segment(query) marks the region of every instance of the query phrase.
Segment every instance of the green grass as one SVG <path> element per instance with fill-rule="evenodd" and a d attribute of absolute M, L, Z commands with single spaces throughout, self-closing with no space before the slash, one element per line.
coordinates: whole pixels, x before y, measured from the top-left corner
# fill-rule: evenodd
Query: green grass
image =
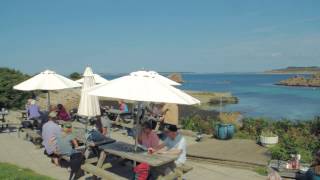
<path fill-rule="evenodd" d="M 3 180 L 53 180 L 55 179 L 42 175 L 38 174 L 33 171 L 29 169 L 18 167 L 18 166 L 7 163 L 0 163 L 0 179 Z"/>
<path fill-rule="evenodd" d="M 259 175 L 266 176 L 268 175 L 268 171 L 266 167 L 258 167 L 254 169 L 254 172 L 258 173 Z"/>

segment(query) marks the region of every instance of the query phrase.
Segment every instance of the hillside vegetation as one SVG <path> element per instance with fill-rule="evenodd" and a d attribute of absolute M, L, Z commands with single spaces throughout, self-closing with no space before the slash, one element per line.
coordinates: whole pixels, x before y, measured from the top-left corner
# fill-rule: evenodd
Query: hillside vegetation
<path fill-rule="evenodd" d="M 31 95 L 31 93 L 29 92 L 20 91 L 16 90 L 13 89 L 13 86 L 29 78 L 30 78 L 30 76 L 22 73 L 19 71 L 13 69 L 5 68 L 1 68 L 0 66 L 0 108 L 4 107 L 7 108 L 21 108 L 25 104 L 27 100 Z"/>

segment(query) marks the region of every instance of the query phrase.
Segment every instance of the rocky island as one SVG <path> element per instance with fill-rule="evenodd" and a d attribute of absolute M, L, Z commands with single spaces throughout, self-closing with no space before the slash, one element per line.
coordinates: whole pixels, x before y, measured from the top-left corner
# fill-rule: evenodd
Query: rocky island
<path fill-rule="evenodd" d="M 320 73 L 316 73 L 310 77 L 301 76 L 297 75 L 291 78 L 284 80 L 283 80 L 279 82 L 275 84 L 277 85 L 290 86 L 294 86 L 311 87 L 320 87 Z"/>

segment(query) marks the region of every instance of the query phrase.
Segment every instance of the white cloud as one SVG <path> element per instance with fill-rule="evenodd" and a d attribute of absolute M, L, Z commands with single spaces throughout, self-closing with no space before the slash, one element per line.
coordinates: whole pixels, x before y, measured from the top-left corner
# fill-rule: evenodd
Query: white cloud
<path fill-rule="evenodd" d="M 272 58 L 273 57 L 277 57 L 282 56 L 282 53 L 280 52 L 273 52 L 275 53 L 271 53 Z"/>

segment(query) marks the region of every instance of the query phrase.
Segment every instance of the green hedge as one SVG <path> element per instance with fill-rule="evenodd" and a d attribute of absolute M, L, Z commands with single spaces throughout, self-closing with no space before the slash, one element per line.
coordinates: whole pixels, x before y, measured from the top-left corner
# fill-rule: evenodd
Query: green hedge
<path fill-rule="evenodd" d="M 258 141 L 261 133 L 266 130 L 278 135 L 279 139 L 279 143 L 275 146 L 269 149 L 270 152 L 273 159 L 287 160 L 291 159 L 290 154 L 294 154 L 298 153 L 301 154 L 302 160 L 304 162 L 311 162 L 313 158 L 313 154 L 320 149 L 320 119 L 299 121 L 293 121 L 282 119 L 277 121 L 265 118 L 245 118 L 242 122 L 241 128 L 237 129 L 235 136 L 235 138 L 246 139 L 253 139 Z M 188 129 L 196 132 L 200 132 L 208 134 L 212 134 L 214 130 L 214 125 L 220 121 L 217 119 L 201 119 L 201 117 L 197 115 L 193 115 L 182 120 L 182 125 L 184 129 Z"/>
<path fill-rule="evenodd" d="M 267 129 L 278 135 L 279 139 L 279 143 L 275 146 L 269 149 L 271 153 L 273 159 L 287 160 L 291 159 L 290 154 L 294 154 L 298 153 L 301 154 L 302 161 L 307 162 L 311 162 L 313 158 L 313 154 L 320 149 L 320 140 L 319 135 L 320 129 L 320 120 L 318 119 L 313 120 L 297 121 L 281 120 L 277 121 L 273 121 L 269 119 L 257 118 L 258 119 L 251 118 L 243 120 L 243 125 L 239 132 L 247 135 L 247 137 L 258 140 L 260 134 L 262 130 Z"/>
<path fill-rule="evenodd" d="M 0 68 L 0 107 L 11 108 L 22 108 L 26 102 L 26 101 L 30 96 L 31 98 L 31 94 L 30 92 L 26 92 L 15 90 L 14 91 L 13 86 L 29 78 L 30 78 L 30 76 L 22 73 L 19 71 L 7 68 Z"/>

